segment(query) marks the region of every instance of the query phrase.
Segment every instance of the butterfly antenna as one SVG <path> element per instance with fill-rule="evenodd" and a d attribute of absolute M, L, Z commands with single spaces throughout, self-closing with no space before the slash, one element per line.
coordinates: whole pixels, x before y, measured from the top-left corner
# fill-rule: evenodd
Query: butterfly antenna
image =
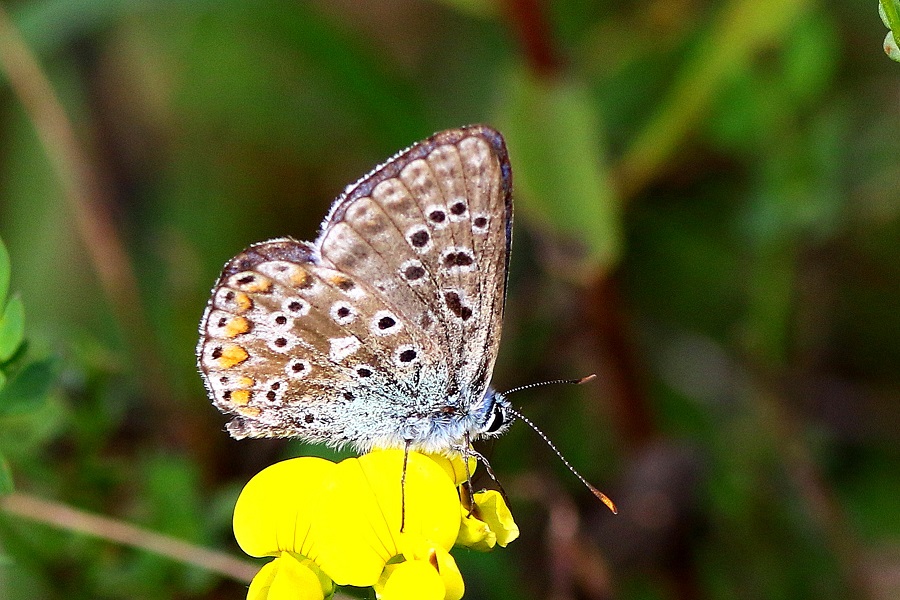
<path fill-rule="evenodd" d="M 597 377 L 595 373 L 578 379 L 560 379 L 533 383 L 517 387 L 503 393 L 503 397 L 508 397 L 510 394 L 534 388 L 548 385 L 563 384 L 579 385 L 591 381 Z"/>
<path fill-rule="evenodd" d="M 512 415 L 524 422 L 538 434 L 571 472 L 602 502 L 610 509 L 613 514 L 617 514 L 617 507 L 611 499 L 586 480 L 568 461 L 549 438 L 529 419 L 520 412 L 510 407 L 506 410 Z M 557 380 L 527 385 L 511 390 L 503 395 L 509 395 L 510 393 L 544 385 L 560 383 L 573 384 L 581 384 L 593 379 L 597 376 L 593 374 L 577 380 Z"/>

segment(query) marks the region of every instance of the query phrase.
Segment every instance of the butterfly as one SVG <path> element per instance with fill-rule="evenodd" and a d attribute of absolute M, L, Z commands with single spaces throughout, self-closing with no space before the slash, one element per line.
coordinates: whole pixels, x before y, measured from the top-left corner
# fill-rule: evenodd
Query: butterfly
<path fill-rule="evenodd" d="M 366 452 L 373 448 L 401 448 L 431 452 L 468 449 L 471 441 L 502 434 L 516 416 L 507 399 L 489 386 L 499 346 L 506 294 L 513 219 L 511 168 L 503 136 L 489 126 L 475 125 L 440 132 L 402 151 L 345 189 L 333 204 L 314 242 L 280 238 L 252 245 L 225 264 L 201 320 L 197 360 L 211 402 L 232 418 L 226 428 L 233 438 L 288 437 Z"/>

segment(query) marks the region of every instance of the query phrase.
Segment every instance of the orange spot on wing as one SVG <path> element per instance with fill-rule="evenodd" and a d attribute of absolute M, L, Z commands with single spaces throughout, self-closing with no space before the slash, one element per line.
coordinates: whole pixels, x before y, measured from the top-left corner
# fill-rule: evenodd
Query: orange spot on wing
<path fill-rule="evenodd" d="M 342 275 L 333 275 L 328 278 L 331 283 L 340 289 L 345 291 L 350 289 L 354 287 L 353 281 L 347 277 Z"/>
<path fill-rule="evenodd" d="M 230 368 L 246 360 L 249 356 L 246 350 L 242 347 L 236 344 L 231 344 L 224 347 L 218 360 L 220 367 L 226 369 Z"/>
<path fill-rule="evenodd" d="M 257 275 L 254 280 L 250 283 L 242 286 L 242 290 L 251 293 L 266 293 L 270 291 L 272 287 L 272 281 L 261 276 Z"/>
<path fill-rule="evenodd" d="M 237 308 L 241 312 L 245 312 L 249 310 L 253 307 L 253 302 L 246 293 L 240 292 L 235 292 L 234 302 Z"/>
<path fill-rule="evenodd" d="M 244 416 L 253 417 L 257 417 L 261 413 L 260 409 L 256 407 L 246 406 L 240 406 L 235 410 Z"/>
<path fill-rule="evenodd" d="M 233 403 L 240 405 L 244 405 L 248 404 L 250 400 L 251 394 L 250 390 L 244 389 L 240 389 L 232 392 L 230 398 Z"/>
<path fill-rule="evenodd" d="M 244 317 L 239 316 L 234 318 L 225 326 L 224 331 L 225 336 L 231 338 L 241 334 L 246 333 L 250 330 L 250 321 Z"/>
<path fill-rule="evenodd" d="M 297 287 L 302 288 L 307 287 L 311 282 L 311 276 L 306 270 L 300 267 L 295 267 L 291 272 L 289 277 L 290 283 Z"/>

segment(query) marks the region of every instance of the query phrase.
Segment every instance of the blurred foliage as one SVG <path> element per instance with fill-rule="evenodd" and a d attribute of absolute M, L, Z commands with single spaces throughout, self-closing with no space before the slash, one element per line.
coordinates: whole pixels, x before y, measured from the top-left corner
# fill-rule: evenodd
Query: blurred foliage
<path fill-rule="evenodd" d="M 423 0 L 337 1 L 18 0 L 3 4 L 47 74 L 108 197 L 102 214 L 124 237 L 148 326 L 118 319 L 87 248 L 98 241 L 81 237 L 47 152 L 5 75 L 0 73 L 0 230 L 13 264 L 0 252 L 0 491 L 21 490 L 238 555 L 229 525 L 238 489 L 256 472 L 282 457 L 331 451 L 294 442 L 230 440 L 205 396 L 193 359 L 197 324 L 221 265 L 249 243 L 281 235 L 312 240 L 333 196 L 384 158 L 435 131 L 472 122 L 494 123 L 507 135 L 516 187 L 516 230 L 504 342 L 493 382 L 500 388 L 597 371 L 598 383 L 522 393 L 516 400 L 585 474 L 618 502 L 620 516 L 609 516 L 526 427 L 517 426 L 487 450 L 510 495 L 523 538 L 501 553 L 457 555 L 470 598 L 768 599 L 893 598 L 900 596 L 900 435 L 898 356 L 900 329 L 900 118 L 897 68 L 877 50 L 884 33 L 870 0 L 835 3 L 745 0 L 647 2 Z M 0 598 L 241 598 L 243 586 L 151 554 L 0 513 Z"/>
<path fill-rule="evenodd" d="M 12 492 L 14 488 L 12 473 L 6 457 L 7 445 L 15 443 L 4 434 L 16 429 L 20 420 L 36 413 L 44 406 L 55 380 L 55 359 L 51 357 L 36 361 L 29 358 L 26 350 L 24 335 L 25 330 L 24 307 L 20 294 L 9 295 L 11 268 L 9 254 L 4 243 L 0 238 L 0 496 Z"/>

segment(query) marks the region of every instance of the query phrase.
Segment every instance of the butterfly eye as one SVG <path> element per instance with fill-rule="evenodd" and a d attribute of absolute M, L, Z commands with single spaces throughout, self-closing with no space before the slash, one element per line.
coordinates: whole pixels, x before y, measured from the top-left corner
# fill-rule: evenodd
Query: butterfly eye
<path fill-rule="evenodd" d="M 502 405 L 498 403 L 495 403 L 492 408 L 490 414 L 481 431 L 481 433 L 488 434 L 494 434 L 502 431 L 509 422 L 508 417 Z"/>

